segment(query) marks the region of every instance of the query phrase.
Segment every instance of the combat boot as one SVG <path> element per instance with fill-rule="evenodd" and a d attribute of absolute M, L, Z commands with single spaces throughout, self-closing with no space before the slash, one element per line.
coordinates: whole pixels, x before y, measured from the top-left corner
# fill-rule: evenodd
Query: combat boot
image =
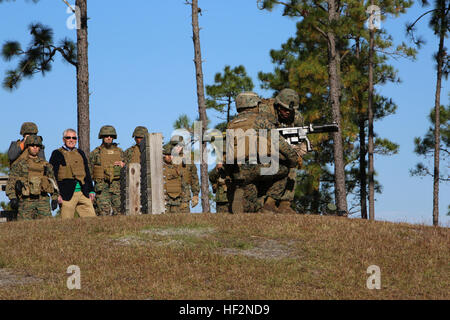
<path fill-rule="evenodd" d="M 278 207 L 278 213 L 283 214 L 296 214 L 296 211 L 291 208 L 290 203 L 291 205 L 290 201 L 281 201 Z"/>
<path fill-rule="evenodd" d="M 263 213 L 277 213 L 278 211 L 277 207 L 276 206 L 276 202 L 273 198 L 269 197 L 268 197 L 261 211 Z"/>
<path fill-rule="evenodd" d="M 238 187 L 238 188 L 235 189 L 234 196 L 232 204 L 232 212 L 233 214 L 242 213 L 244 212 L 244 191 L 243 189 Z"/>

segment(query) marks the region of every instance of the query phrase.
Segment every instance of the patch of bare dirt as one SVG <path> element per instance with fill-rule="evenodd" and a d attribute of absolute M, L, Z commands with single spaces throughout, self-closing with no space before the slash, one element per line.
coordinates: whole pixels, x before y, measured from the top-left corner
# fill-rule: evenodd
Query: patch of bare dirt
<path fill-rule="evenodd" d="M 249 249 L 227 248 L 221 249 L 219 253 L 226 255 L 241 255 L 250 257 L 258 259 L 275 259 L 292 258 L 297 256 L 295 249 L 291 246 L 295 243 L 293 241 L 285 243 L 275 240 L 268 239 L 256 242 L 253 247 Z"/>
<path fill-rule="evenodd" d="M 163 236 L 194 236 L 201 237 L 206 236 L 214 232 L 216 230 L 213 228 L 163 228 L 159 229 L 154 229 L 142 230 L 141 233 L 148 234 Z"/>
<path fill-rule="evenodd" d="M 19 285 L 28 284 L 41 281 L 43 280 L 29 275 L 25 276 L 18 275 L 7 269 L 0 269 L 0 287 Z"/>

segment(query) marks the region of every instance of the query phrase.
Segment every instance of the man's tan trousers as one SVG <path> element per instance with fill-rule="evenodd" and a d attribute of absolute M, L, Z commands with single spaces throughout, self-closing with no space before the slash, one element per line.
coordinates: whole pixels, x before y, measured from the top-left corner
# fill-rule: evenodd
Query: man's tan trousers
<path fill-rule="evenodd" d="M 94 208 L 91 200 L 85 197 L 81 191 L 74 193 L 70 201 L 63 201 L 61 209 L 61 215 L 62 219 L 72 219 L 75 215 L 75 211 L 78 212 L 79 216 L 83 218 L 84 217 L 94 217 L 96 216 Z"/>

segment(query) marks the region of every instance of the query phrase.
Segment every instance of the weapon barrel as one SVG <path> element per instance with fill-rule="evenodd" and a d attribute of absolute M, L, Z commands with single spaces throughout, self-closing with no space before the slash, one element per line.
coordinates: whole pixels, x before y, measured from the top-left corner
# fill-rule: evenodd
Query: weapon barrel
<path fill-rule="evenodd" d="M 337 124 L 335 123 L 331 123 L 333 124 L 317 125 L 313 125 L 312 128 L 313 128 L 312 133 L 317 133 L 334 132 L 338 132 L 339 128 Z"/>

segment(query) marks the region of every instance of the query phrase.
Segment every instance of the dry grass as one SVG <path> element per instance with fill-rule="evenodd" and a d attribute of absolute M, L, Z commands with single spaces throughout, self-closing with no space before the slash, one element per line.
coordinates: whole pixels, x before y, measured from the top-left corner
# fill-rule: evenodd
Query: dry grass
<path fill-rule="evenodd" d="M 64 221 L 57 219 L 42 221 L 26 221 L 0 224 L 0 299 L 450 299 L 450 229 L 416 225 L 398 224 L 331 217 L 309 216 L 184 214 L 180 215 L 155 215 L 102 217 Z M 381 290 L 370 290 L 366 288 L 367 269 L 371 264 L 381 267 Z M 66 285 L 67 277 L 66 270 L 69 265 L 78 265 L 81 270 L 81 290 L 69 290 Z"/>

